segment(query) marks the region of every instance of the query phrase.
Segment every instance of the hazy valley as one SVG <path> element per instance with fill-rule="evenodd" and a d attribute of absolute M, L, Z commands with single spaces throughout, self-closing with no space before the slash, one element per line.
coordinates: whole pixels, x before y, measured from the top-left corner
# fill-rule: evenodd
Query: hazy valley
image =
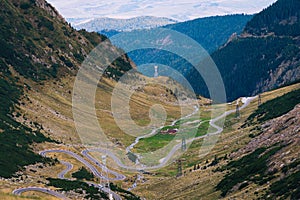
<path fill-rule="evenodd" d="M 81 24 L 76 30 L 59 13 L 53 6 L 43 0 L 2 0 L 0 4 L 0 47 L 0 99 L 1 103 L 0 122 L 0 199 L 201 199 L 300 199 L 300 145 L 300 82 L 300 21 L 300 2 L 296 0 L 280 0 L 256 15 L 234 15 L 203 18 L 180 23 L 164 18 L 151 18 L 150 22 L 142 17 L 128 25 L 123 21 L 109 20 L 105 22 L 117 31 L 160 27 L 177 31 L 195 40 L 206 49 L 219 70 L 224 83 L 225 102 L 217 102 L 209 92 L 208 87 L 196 69 L 181 58 L 155 50 L 142 50 L 128 54 L 110 41 L 108 37 L 92 31 L 102 31 L 103 21 Z M 191 89 L 166 75 L 171 72 L 155 72 L 153 68 L 143 74 L 137 70 L 140 65 L 154 58 L 156 63 L 167 65 L 179 71 L 190 83 Z M 95 89 L 92 99 L 88 99 L 91 87 Z M 85 66 L 88 73 L 79 76 Z M 81 88 L 76 88 L 76 83 L 81 83 Z M 90 108 L 88 102 L 94 103 Z"/>

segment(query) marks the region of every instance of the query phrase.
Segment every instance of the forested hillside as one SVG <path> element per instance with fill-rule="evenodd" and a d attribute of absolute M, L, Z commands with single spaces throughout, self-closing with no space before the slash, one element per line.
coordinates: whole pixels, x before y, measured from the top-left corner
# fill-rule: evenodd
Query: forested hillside
<path fill-rule="evenodd" d="M 221 72 L 229 101 L 237 98 L 241 96 L 251 96 L 292 82 L 300 79 L 300 31 L 299 12 L 300 1 L 290 0 L 280 0 L 255 16 L 247 25 L 243 33 L 212 54 L 213 59 Z M 193 70 L 187 76 L 191 82 L 195 90 L 199 93 L 208 96 L 205 86 L 198 73 Z"/>
<path fill-rule="evenodd" d="M 0 2 L 0 23 L 1 27 L 0 32 L 0 45 L 2 49 L 0 56 L 1 71 L 6 70 L 8 65 L 11 65 L 18 73 L 26 78 L 30 78 L 34 80 L 44 80 L 50 77 L 54 78 L 65 73 L 73 74 L 76 71 L 85 57 L 97 44 L 107 38 L 96 33 L 89 33 L 85 31 L 78 32 L 69 25 L 50 4 L 42 0 L 28 0 L 16 1 L 17 0 L 8 1 L 4 0 Z M 127 69 L 131 68 L 130 63 L 127 58 Z"/>
<path fill-rule="evenodd" d="M 210 54 L 216 50 L 227 41 L 229 37 L 234 36 L 241 33 L 246 24 L 253 16 L 251 15 L 244 15 L 235 15 L 219 16 L 202 18 L 184 22 L 172 24 L 162 27 L 163 28 L 169 29 L 180 32 L 186 36 L 191 38 L 197 42 Z M 130 57 L 138 66 L 143 64 L 150 63 L 158 63 L 169 66 L 177 70 L 184 75 L 193 67 L 187 61 L 183 59 L 179 56 L 174 54 L 156 49 L 143 49 L 132 52 L 128 54 Z M 141 72 L 149 76 L 153 75 L 152 69 L 144 69 L 139 68 Z M 104 33 L 110 36 L 116 34 L 116 32 L 110 31 Z M 166 76 L 169 72 L 160 68 L 162 74 Z"/>
<path fill-rule="evenodd" d="M 50 160 L 37 155 L 30 146 L 36 143 L 51 142 L 57 142 L 44 136 L 46 132 L 41 124 L 29 121 L 20 111 L 21 104 L 26 104 L 20 100 L 25 98 L 25 102 L 30 102 L 23 92 L 32 90 L 32 86 L 42 85 L 47 81 L 59 81 L 61 77 L 74 75 L 80 66 L 85 57 L 95 46 L 106 38 L 96 33 L 90 33 L 83 31 L 78 32 L 67 23 L 50 4 L 43 0 L 0 0 L 0 48 L 0 100 L 1 104 L 0 119 L 0 177 L 10 177 L 25 166 L 41 162 L 50 162 Z M 125 56 L 116 60 L 115 65 L 111 65 L 110 70 L 120 75 L 120 72 L 128 70 L 132 68 L 130 60 Z M 110 50 L 118 51 L 111 44 Z"/>
<path fill-rule="evenodd" d="M 163 28 L 168 28 L 177 31 L 186 35 L 190 37 L 199 43 L 204 49 L 210 53 L 214 52 L 216 50 L 227 41 L 230 36 L 234 34 L 240 34 L 249 20 L 254 16 L 250 15 L 237 14 L 235 15 L 217 16 L 201 18 L 185 22 L 167 25 Z"/>
<path fill-rule="evenodd" d="M 248 23 L 245 29 L 245 32 L 248 33 L 259 36 L 261 35 L 273 33 L 278 36 L 282 36 L 289 35 L 295 37 L 299 36 L 300 25 L 299 21 L 300 13 L 300 5 L 299 0 L 288 0 L 284 1 L 279 1 L 269 8 L 264 10 L 258 14 Z"/>

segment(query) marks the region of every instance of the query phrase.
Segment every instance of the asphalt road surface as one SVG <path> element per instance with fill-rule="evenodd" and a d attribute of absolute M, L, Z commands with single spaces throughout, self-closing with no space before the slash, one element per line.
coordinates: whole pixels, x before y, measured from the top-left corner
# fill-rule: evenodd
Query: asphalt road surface
<path fill-rule="evenodd" d="M 70 151 L 57 149 L 55 150 L 47 150 L 40 152 L 40 156 L 41 155 L 45 157 L 47 153 L 63 153 L 73 157 L 90 169 L 95 176 L 102 179 L 114 181 L 119 180 L 124 180 L 126 177 L 123 175 L 111 170 L 107 168 L 97 160 L 88 154 L 91 152 L 98 152 L 103 153 L 111 157 L 118 166 L 123 168 L 127 168 L 119 159 L 119 158 L 115 156 L 112 152 L 100 148 L 98 149 L 88 149 L 81 152 L 83 156 L 100 168 L 105 171 L 115 176 L 115 178 L 111 178 L 103 176 L 93 165 L 82 157 L 75 153 Z M 186 143 L 190 143 L 196 140 L 202 139 L 209 136 L 219 134 L 223 131 L 223 128 L 217 125 L 216 122 L 225 117 L 235 112 L 237 110 L 230 110 L 215 118 L 210 120 L 210 125 L 216 129 L 216 131 L 203 136 L 197 137 L 186 141 Z M 32 191 L 36 191 L 46 193 L 59 198 L 64 199 L 69 199 L 62 194 L 45 188 L 33 187 L 29 187 L 27 188 L 22 188 L 14 190 L 12 194 L 19 195 L 25 192 Z M 164 166 L 169 159 L 181 148 L 181 144 L 176 144 L 172 149 L 159 165 L 150 167 L 150 169 L 156 169 Z M 89 182 L 90 185 L 98 188 L 103 191 L 107 193 L 111 193 L 115 200 L 122 200 L 122 198 L 117 194 L 104 187 L 99 184 L 91 183 Z M 60 161 L 63 165 L 65 165 L 67 168 L 57 175 L 61 179 L 65 179 L 65 174 L 69 172 L 69 171 L 73 169 L 73 165 L 71 163 Z M 248 106 L 256 97 L 250 97 L 252 98 L 247 98 L 240 110 Z M 131 145 L 128 150 L 138 143 L 138 141 Z M 142 168 L 136 170 L 144 170 Z M 146 168 L 149 169 L 149 167 Z"/>
<path fill-rule="evenodd" d="M 25 192 L 34 191 L 45 193 L 56 197 L 61 199 L 65 199 L 67 200 L 68 198 L 62 194 L 55 191 L 53 191 L 49 189 L 45 188 L 33 187 L 29 187 L 27 188 L 23 188 L 17 189 L 12 192 L 15 195 L 20 195 Z"/>

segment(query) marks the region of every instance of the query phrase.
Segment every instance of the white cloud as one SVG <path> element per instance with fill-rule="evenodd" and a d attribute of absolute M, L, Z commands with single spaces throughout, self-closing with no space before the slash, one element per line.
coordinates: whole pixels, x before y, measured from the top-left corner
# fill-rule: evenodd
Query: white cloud
<path fill-rule="evenodd" d="M 257 1 L 249 0 L 182 0 L 178 1 L 170 0 L 113 0 L 109 1 L 99 0 L 89 0 L 88 2 L 81 0 L 70 0 L 66 1 L 62 0 L 48 0 L 48 2 L 55 6 L 64 17 L 69 18 L 90 18 L 103 17 L 124 18 L 128 18 L 140 16 L 148 16 L 167 17 L 181 21 L 208 16 L 229 14 L 242 13 L 246 13 L 251 14 L 256 13 L 276 1 L 274 0 L 255 0 Z"/>

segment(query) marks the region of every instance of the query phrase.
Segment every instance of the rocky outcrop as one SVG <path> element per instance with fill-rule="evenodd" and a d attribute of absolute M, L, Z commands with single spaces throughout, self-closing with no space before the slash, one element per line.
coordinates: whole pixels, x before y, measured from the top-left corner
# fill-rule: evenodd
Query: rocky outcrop
<path fill-rule="evenodd" d="M 53 6 L 44 0 L 35 0 L 35 2 L 36 6 L 41 8 L 45 10 L 47 13 L 53 17 L 57 18 L 59 21 L 66 22 L 65 20 Z"/>
<path fill-rule="evenodd" d="M 263 133 L 253 139 L 243 148 L 236 152 L 230 155 L 233 157 L 241 157 L 242 155 L 254 152 L 256 149 L 264 147 L 271 147 L 275 145 L 280 145 L 284 147 L 270 158 L 269 167 L 271 172 L 274 168 L 279 169 L 293 162 L 300 157 L 299 145 L 300 143 L 300 104 L 298 104 L 293 110 L 286 114 L 282 116 L 275 119 L 269 121 L 262 125 Z"/>

